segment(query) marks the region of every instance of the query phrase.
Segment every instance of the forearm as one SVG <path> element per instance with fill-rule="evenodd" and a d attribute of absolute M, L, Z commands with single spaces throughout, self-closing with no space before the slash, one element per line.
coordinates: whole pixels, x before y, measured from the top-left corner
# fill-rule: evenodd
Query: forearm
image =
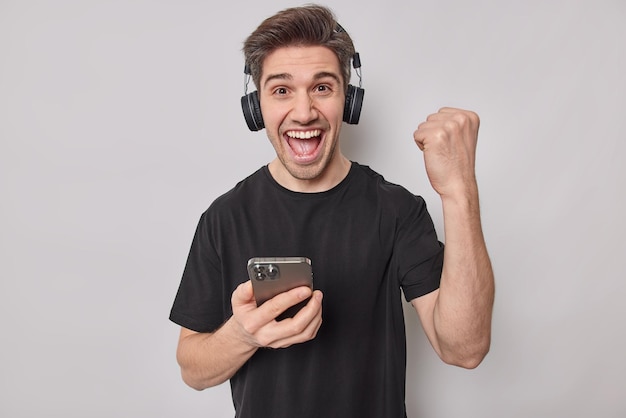
<path fill-rule="evenodd" d="M 181 368 L 182 377 L 185 383 L 195 389 L 200 390 L 220 384 L 232 377 L 239 369 L 258 349 L 240 338 L 234 331 L 233 327 L 236 326 L 231 318 L 221 327 L 213 333 L 197 333 L 184 329 L 181 332 L 177 353 L 177 360 Z"/>
<path fill-rule="evenodd" d="M 279 294 L 258 307 L 255 301 L 251 282 L 247 281 L 239 285 L 232 294 L 233 315 L 214 333 L 198 333 L 182 327 L 177 350 L 177 359 L 180 366 L 183 380 L 190 386 L 198 390 L 217 385 L 231 378 L 260 347 L 284 348 L 314 339 L 322 321 L 322 312 L 321 305 L 323 294 L 318 290 L 312 293 L 309 287 L 301 286 Z M 276 317 L 292 306 L 310 297 L 310 301 L 292 318 L 276 322 Z"/>
<path fill-rule="evenodd" d="M 481 227 L 477 186 L 474 181 L 461 192 L 451 197 L 442 197 L 446 246 L 444 256 L 444 263 L 439 293 L 433 315 L 433 321 L 441 355 L 446 361 L 469 367 L 476 367 L 486 354 L 490 344 L 492 310 L 494 297 L 494 278 Z"/>

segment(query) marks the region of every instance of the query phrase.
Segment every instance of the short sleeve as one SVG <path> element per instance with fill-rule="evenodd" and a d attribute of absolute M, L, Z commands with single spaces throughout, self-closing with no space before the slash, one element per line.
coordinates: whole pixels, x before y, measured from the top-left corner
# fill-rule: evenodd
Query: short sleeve
<path fill-rule="evenodd" d="M 408 215 L 399 228 L 396 245 L 396 254 L 398 260 L 400 284 L 406 300 L 410 301 L 433 291 L 439 288 L 443 265 L 444 245 L 438 239 L 434 225 L 423 198 L 415 195 L 415 200 L 411 206 Z"/>
<path fill-rule="evenodd" d="M 211 228 L 206 211 L 201 217 L 197 226 L 180 284 L 170 314 L 170 320 L 183 327 L 199 332 L 213 332 L 225 321 L 223 301 L 223 283 L 221 277 L 219 258 L 211 242 Z"/>

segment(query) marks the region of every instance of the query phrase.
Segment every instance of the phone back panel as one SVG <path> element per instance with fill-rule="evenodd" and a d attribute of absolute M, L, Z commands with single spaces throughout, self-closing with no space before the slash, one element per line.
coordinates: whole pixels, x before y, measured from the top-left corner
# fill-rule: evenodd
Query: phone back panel
<path fill-rule="evenodd" d="M 247 267 L 249 277 L 252 283 L 255 297 L 258 306 L 278 294 L 300 286 L 307 286 L 313 289 L 313 278 L 311 262 L 307 257 L 257 257 L 249 260 Z"/>

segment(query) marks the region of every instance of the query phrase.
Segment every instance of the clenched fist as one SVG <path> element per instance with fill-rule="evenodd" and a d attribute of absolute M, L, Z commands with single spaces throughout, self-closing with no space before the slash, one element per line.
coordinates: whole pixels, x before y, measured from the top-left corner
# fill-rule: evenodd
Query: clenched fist
<path fill-rule="evenodd" d="M 429 116 L 426 121 L 420 124 L 413 135 L 415 141 L 419 148 L 423 151 L 426 170 L 431 184 L 435 190 L 442 198 L 476 190 L 475 167 L 475 155 L 478 131 L 480 122 L 478 115 L 471 111 L 453 108 L 442 108 L 436 113 Z"/>

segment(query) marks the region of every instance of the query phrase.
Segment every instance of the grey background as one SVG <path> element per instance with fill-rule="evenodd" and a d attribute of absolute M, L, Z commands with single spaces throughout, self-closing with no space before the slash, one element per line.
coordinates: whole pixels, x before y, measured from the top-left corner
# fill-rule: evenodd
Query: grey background
<path fill-rule="evenodd" d="M 199 215 L 213 199 L 274 156 L 264 132 L 248 132 L 238 104 L 243 91 L 241 42 L 264 18 L 294 2 L 269 0 L 264 2 L 154 1 L 2 1 L 0 8 L 0 318 L 3 338 L 0 347 L 0 417 L 227 417 L 233 415 L 228 384 L 199 393 L 183 385 L 174 357 L 178 330 L 167 318 Z M 442 233 L 441 207 L 426 178 L 421 154 L 412 141 L 412 132 L 425 117 L 443 105 L 473 109 L 482 117 L 477 166 L 485 234 L 496 273 L 497 288 L 492 350 L 478 370 L 467 371 L 442 364 L 431 350 L 413 313 L 408 311 L 409 361 L 406 403 L 411 417 L 619 417 L 626 416 L 625 319 L 625 185 L 626 3 L 622 1 L 392 1 L 369 3 L 341 0 L 329 3 L 361 52 L 366 97 L 360 125 L 343 127 L 344 150 L 348 157 L 368 165 L 426 198 L 438 229 Z"/>

